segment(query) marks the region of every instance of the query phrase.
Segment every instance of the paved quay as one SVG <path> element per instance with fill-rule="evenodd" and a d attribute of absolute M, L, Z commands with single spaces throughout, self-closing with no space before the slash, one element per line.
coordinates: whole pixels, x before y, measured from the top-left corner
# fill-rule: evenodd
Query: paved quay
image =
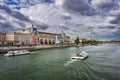
<path fill-rule="evenodd" d="M 15 46 L 1 47 L 0 48 L 0 53 L 5 53 L 11 50 L 19 50 L 26 49 L 31 51 L 34 50 L 38 50 L 45 49 L 58 48 L 71 47 L 76 45 L 71 44 L 73 45 L 41 45 L 27 46 L 18 46 L 20 47 Z"/>

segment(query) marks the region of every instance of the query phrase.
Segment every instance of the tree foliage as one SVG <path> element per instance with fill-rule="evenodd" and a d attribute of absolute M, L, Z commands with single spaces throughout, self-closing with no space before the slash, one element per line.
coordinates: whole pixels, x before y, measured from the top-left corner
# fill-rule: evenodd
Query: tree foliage
<path fill-rule="evenodd" d="M 79 38 L 77 37 L 75 40 L 75 44 L 77 44 L 78 46 L 79 42 Z"/>

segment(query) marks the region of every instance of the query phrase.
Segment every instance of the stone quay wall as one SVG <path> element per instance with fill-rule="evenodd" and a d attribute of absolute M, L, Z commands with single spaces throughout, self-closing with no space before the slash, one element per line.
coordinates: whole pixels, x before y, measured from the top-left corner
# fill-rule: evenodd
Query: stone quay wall
<path fill-rule="evenodd" d="M 40 50 L 45 49 L 58 48 L 62 48 L 76 46 L 74 44 L 71 44 L 67 45 L 41 45 L 27 46 L 18 46 L 20 47 L 14 46 L 10 46 L 4 47 L 0 47 L 0 53 L 5 53 L 12 50 L 21 50 L 26 49 L 31 51 L 34 50 Z"/>

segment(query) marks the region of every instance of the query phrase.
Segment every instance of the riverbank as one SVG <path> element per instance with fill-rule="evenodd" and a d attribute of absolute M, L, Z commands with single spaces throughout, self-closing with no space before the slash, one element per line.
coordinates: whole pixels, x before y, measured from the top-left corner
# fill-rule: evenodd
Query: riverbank
<path fill-rule="evenodd" d="M 26 49 L 31 51 L 36 50 L 48 49 L 55 48 L 59 48 L 72 47 L 76 45 L 72 44 L 69 44 L 71 45 L 41 45 L 27 46 L 18 46 L 20 47 L 15 46 L 1 47 L 0 48 L 0 53 L 5 53 L 11 50 L 21 50 Z"/>

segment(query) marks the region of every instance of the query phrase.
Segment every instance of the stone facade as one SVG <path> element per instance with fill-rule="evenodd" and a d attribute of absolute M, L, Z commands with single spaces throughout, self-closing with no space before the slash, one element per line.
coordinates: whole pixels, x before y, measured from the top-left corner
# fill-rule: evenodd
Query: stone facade
<path fill-rule="evenodd" d="M 61 43 L 64 44 L 69 44 L 70 42 L 70 37 L 65 35 L 65 33 L 61 33 L 63 34 L 60 34 L 61 39 Z"/>
<path fill-rule="evenodd" d="M 7 34 L 0 32 L 0 46 L 4 45 L 6 40 L 5 39 L 6 36 L 5 35 Z"/>
<path fill-rule="evenodd" d="M 7 32 L 6 34 L 6 38 L 5 42 L 8 43 L 5 45 L 38 45 L 36 44 L 43 45 L 47 45 L 62 44 L 69 44 L 70 42 L 70 37 L 66 36 L 65 33 L 57 34 L 51 33 L 41 32 L 37 31 L 37 29 L 33 27 L 29 28 L 28 28 L 22 31 L 20 30 L 19 32 L 19 30 L 16 32 Z M 58 35 L 60 39 L 59 38 L 59 42 L 57 39 Z"/>
<path fill-rule="evenodd" d="M 32 37 L 33 41 L 32 39 L 32 43 L 41 44 L 55 44 L 56 42 L 56 38 L 57 34 L 53 34 L 49 33 L 38 32 L 37 34 L 33 34 Z"/>

